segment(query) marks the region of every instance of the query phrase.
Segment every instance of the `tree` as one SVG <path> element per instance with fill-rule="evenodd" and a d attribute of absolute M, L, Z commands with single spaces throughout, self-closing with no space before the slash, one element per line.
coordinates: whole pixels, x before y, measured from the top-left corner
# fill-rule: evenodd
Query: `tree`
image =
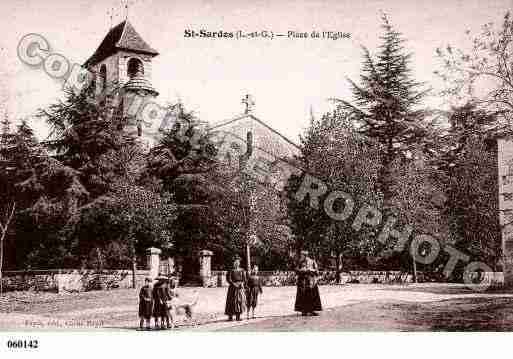
<path fill-rule="evenodd" d="M 171 191 L 177 179 L 181 176 L 190 175 L 200 175 L 208 172 L 216 165 L 216 161 L 215 157 L 217 153 L 216 147 L 207 134 L 200 127 L 201 122 L 195 117 L 194 113 L 185 111 L 180 103 L 177 105 L 168 105 L 167 112 L 175 111 L 175 107 L 178 107 L 178 111 L 177 118 L 170 128 L 163 130 L 163 135 L 156 146 L 152 148 L 148 157 L 148 171 L 149 175 L 161 179 L 164 191 Z"/>
<path fill-rule="evenodd" d="M 412 269 L 415 281 L 417 277 L 417 266 L 418 256 L 425 257 L 432 251 L 437 251 L 432 246 L 419 248 L 413 257 L 410 251 L 413 238 L 419 235 L 429 235 L 437 241 L 439 248 L 443 248 L 445 244 L 451 242 L 452 238 L 449 228 L 449 222 L 444 214 L 446 198 L 444 183 L 441 179 L 443 174 L 434 164 L 418 151 L 410 158 L 399 158 L 393 164 L 392 169 L 393 183 L 391 187 L 392 197 L 391 215 L 396 219 L 395 228 L 412 227 L 412 233 L 402 249 L 395 250 L 397 243 L 386 243 L 384 255 L 382 259 L 390 264 L 403 269 Z M 427 271 L 431 271 L 439 264 L 436 260 L 424 266 Z"/>
<path fill-rule="evenodd" d="M 463 99 L 469 101 L 495 115 L 496 122 L 492 124 L 498 132 L 511 125 L 513 110 L 513 68 L 510 63 L 513 52 L 513 20 L 509 11 L 504 16 L 502 25 L 496 26 L 491 22 L 482 26 L 481 33 L 471 38 L 470 30 L 466 32 L 472 44 L 469 52 L 448 45 L 444 48 L 438 48 L 436 52 L 442 63 L 442 69 L 434 72 L 447 84 L 442 94 L 459 100 Z"/>
<path fill-rule="evenodd" d="M 5 219 L 4 219 L 2 224 L 2 222 L 0 222 L 0 232 L 1 230 L 0 239 L 0 295 L 4 294 L 3 293 L 3 283 L 2 279 L 3 268 L 4 246 L 4 240 L 9 229 L 9 226 L 15 212 L 16 204 L 14 203 L 13 202 L 11 211 L 6 213 Z"/>
<path fill-rule="evenodd" d="M 151 149 L 147 159 L 146 177 L 150 179 L 154 178 L 159 182 L 161 195 L 169 194 L 176 204 L 177 214 L 172 226 L 174 252 L 189 260 L 198 250 L 209 249 L 219 241 L 221 236 L 213 227 L 216 218 L 212 211 L 211 204 L 220 189 L 217 183 L 211 179 L 209 173 L 215 169 L 216 163 L 216 149 L 210 138 L 201 128 L 200 123 L 193 113 L 185 111 L 181 105 L 169 105 L 168 111 L 177 111 L 177 119 L 170 128 L 164 129 L 161 138 L 155 147 Z M 192 270 L 186 265 L 186 272 Z"/>
<path fill-rule="evenodd" d="M 135 287 L 135 272 L 137 268 L 137 254 L 149 247 L 168 247 L 172 238 L 170 231 L 176 214 L 175 207 L 169 198 L 165 198 L 154 192 L 143 187 L 127 181 L 119 181 L 111 186 L 111 190 L 106 194 L 99 197 L 81 208 L 81 215 L 76 232 L 80 241 L 81 251 L 87 257 L 94 253 L 97 257 L 98 267 L 102 269 L 114 263 L 120 265 L 131 263 L 133 278 L 133 283 Z M 117 258 L 104 255 L 113 250 Z"/>
<path fill-rule="evenodd" d="M 116 95 L 103 101 L 93 101 L 93 94 L 94 88 L 90 87 L 77 94 L 71 89 L 64 89 L 64 99 L 52 104 L 47 108 L 39 110 L 37 116 L 47 122 L 51 129 L 50 138 L 43 143 L 52 153 L 53 157 L 65 165 L 77 170 L 80 176 L 80 180 L 89 193 L 91 200 L 107 192 L 111 183 L 115 182 L 117 177 L 125 175 L 123 166 L 129 162 L 112 161 L 122 149 L 138 147 L 135 137 L 126 134 L 123 130 L 128 124 L 120 113 Z M 132 153 L 136 154 L 135 149 Z"/>
<path fill-rule="evenodd" d="M 80 182 L 78 172 L 71 168 L 50 157 L 44 157 L 34 167 L 29 178 L 17 184 L 19 191 L 19 198 L 23 200 L 23 206 L 20 210 L 16 222 L 16 237 L 17 243 L 16 247 L 17 263 L 46 268 L 66 267 L 76 265 L 76 259 L 73 253 L 74 242 L 72 236 L 75 224 L 78 218 L 80 204 L 89 196 L 87 191 Z"/>
<path fill-rule="evenodd" d="M 32 130 L 26 121 L 21 121 L 15 132 L 10 133 L 2 149 L 2 181 L 6 190 L 1 194 L 6 204 L 16 202 L 17 210 L 13 219 L 14 229 L 10 234 L 10 238 L 17 241 L 7 241 L 7 252 L 10 265 L 37 264 L 44 266 L 55 265 L 64 258 L 69 251 L 69 242 L 64 235 L 67 225 L 73 222 L 79 198 L 83 197 L 86 193 L 77 178 L 77 173 L 70 168 L 62 165 L 57 161 L 49 157 L 35 137 Z M 56 252 L 61 252 L 63 256 L 55 256 Z"/>
<path fill-rule="evenodd" d="M 498 211 L 497 150 L 493 125 L 496 121 L 496 116 L 478 108 L 476 104 L 470 103 L 460 107 L 453 108 L 449 119 L 450 127 L 443 139 L 446 146 L 441 150 L 437 165 L 443 172 L 443 179 L 447 195 L 447 201 L 444 206 L 444 215 L 449 221 L 454 239 L 454 246 L 471 256 L 472 260 L 485 262 L 492 268 L 496 267 L 501 257 L 501 238 Z M 462 268 L 458 268 L 457 274 L 461 275 Z"/>
<path fill-rule="evenodd" d="M 377 252 L 376 242 L 371 238 L 375 233 L 370 229 L 362 228 L 362 231 L 356 231 L 351 227 L 352 222 L 350 218 L 343 220 L 335 220 L 326 213 L 322 204 L 328 193 L 339 190 L 348 193 L 355 203 L 354 208 L 358 209 L 363 203 L 379 207 L 383 198 L 376 189 L 376 178 L 380 168 L 379 147 L 372 141 L 357 133 L 347 120 L 347 112 L 339 110 L 331 114 L 324 115 L 321 119 L 312 121 L 301 141 L 301 156 L 300 161 L 304 170 L 303 174 L 291 176 L 286 187 L 288 212 L 292 230 L 295 236 L 297 248 L 307 248 L 322 257 L 330 257 L 334 251 L 337 261 L 341 254 L 352 257 L 364 258 Z M 298 202 L 295 196 L 305 175 L 310 175 L 324 182 L 328 188 L 326 195 L 320 197 L 320 209 L 309 207 L 307 196 L 302 202 Z M 340 199 L 333 204 L 333 211 L 340 212 L 346 204 L 344 200 Z"/>
<path fill-rule="evenodd" d="M 13 167 L 12 158 L 13 154 L 12 150 L 14 134 L 10 131 L 11 122 L 6 114 L 4 119 L 2 122 L 2 127 L 0 135 L 0 213 L 9 212 L 9 207 L 12 206 L 15 199 L 15 191 L 13 183 L 12 172 Z M 0 250 L 1 254 L 0 267 L 3 265 L 4 249 L 3 241 L 7 235 L 8 229 L 8 224 L 4 232 L 2 227 L 2 242 Z M 11 222 L 11 218 L 7 221 L 7 222 Z"/>
<path fill-rule="evenodd" d="M 387 206 L 392 195 L 390 191 L 390 173 L 392 164 L 399 156 L 403 156 L 416 148 L 429 134 L 429 124 L 424 120 L 426 112 L 418 107 L 427 91 L 422 89 L 422 84 L 413 80 L 409 66 L 411 54 L 405 54 L 404 41 L 400 33 L 393 29 L 386 15 L 382 15 L 384 34 L 381 38 L 383 43 L 374 59 L 369 50 L 364 47 L 364 58 L 362 71 L 360 77 L 360 85 L 349 79 L 353 91 L 354 102 L 339 99 L 335 100 L 342 108 L 352 115 L 347 119 L 352 122 L 359 133 L 381 144 L 382 148 L 381 167 L 377 180 L 379 189 L 383 195 L 385 207 Z"/>
<path fill-rule="evenodd" d="M 51 138 L 44 143 L 54 154 L 54 159 L 64 166 L 74 170 L 87 195 L 77 203 L 73 223 L 67 223 L 66 236 L 72 243 L 72 253 L 76 260 L 85 263 L 94 263 L 99 267 L 110 265 L 115 262 L 122 265 L 125 259 L 132 263 L 132 268 L 136 267 L 136 254 L 143 250 L 145 244 L 158 242 L 157 233 L 162 235 L 163 244 L 169 242 L 169 221 L 173 218 L 172 201 L 164 192 L 162 197 L 159 193 L 160 185 L 146 175 L 147 155 L 134 134 L 125 131 L 131 123 L 121 112 L 119 101 L 121 94 L 114 92 L 100 101 L 95 101 L 93 94 L 95 88 L 91 87 L 77 94 L 69 89 L 65 90 L 64 99 L 38 112 L 39 117 L 45 119 L 52 129 Z M 105 257 L 108 252 L 115 253 L 118 258 Z"/>
<path fill-rule="evenodd" d="M 246 267 L 250 264 L 251 258 L 258 258 L 260 267 L 276 268 L 276 266 L 287 267 L 289 263 L 289 254 L 293 244 L 286 218 L 286 210 L 282 196 L 270 184 L 260 183 L 242 168 L 235 168 L 221 163 L 209 174 L 212 181 L 217 184 L 216 193 L 211 205 L 217 224 L 214 226 L 222 238 L 220 251 L 226 253 L 227 259 L 235 254 L 241 254 L 243 247 L 246 251 Z"/>

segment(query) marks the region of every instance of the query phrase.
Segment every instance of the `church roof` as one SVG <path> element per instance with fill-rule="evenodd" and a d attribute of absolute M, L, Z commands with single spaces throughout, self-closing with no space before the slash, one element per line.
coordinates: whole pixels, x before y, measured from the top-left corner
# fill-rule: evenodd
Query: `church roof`
<path fill-rule="evenodd" d="M 263 121 L 259 119 L 255 116 L 252 114 L 244 114 L 242 115 L 237 117 L 215 125 L 210 128 L 212 130 L 216 129 L 233 124 L 235 122 L 240 121 L 249 117 L 258 123 L 263 126 L 276 135 L 281 138 L 292 147 L 296 149 L 301 149 L 298 145 L 275 129 L 268 125 Z"/>
<path fill-rule="evenodd" d="M 127 50 L 154 56 L 158 55 L 158 52 L 149 46 L 141 37 L 127 19 L 110 30 L 105 37 L 95 52 L 84 64 L 86 67 L 95 64 L 112 55 L 119 50 Z"/>

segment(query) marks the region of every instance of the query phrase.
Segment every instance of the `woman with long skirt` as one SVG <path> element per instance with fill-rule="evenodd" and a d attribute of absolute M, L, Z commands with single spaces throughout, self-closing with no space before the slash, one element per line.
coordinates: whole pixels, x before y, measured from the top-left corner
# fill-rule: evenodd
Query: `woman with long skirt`
<path fill-rule="evenodd" d="M 237 257 L 234 261 L 233 265 L 233 269 L 227 272 L 226 279 L 229 284 L 226 301 L 225 312 L 229 321 L 233 321 L 233 316 L 235 315 L 237 321 L 241 321 L 241 314 L 246 310 L 246 298 L 245 294 L 246 280 L 246 273 L 240 266 L 240 258 Z"/>
<path fill-rule="evenodd" d="M 316 261 L 309 257 L 307 251 L 302 251 L 298 267 L 296 271 L 297 275 L 297 292 L 295 306 L 295 311 L 301 312 L 303 316 L 307 316 L 309 314 L 316 316 L 319 314 L 315 311 L 321 311 L 322 308 L 319 291 L 316 278 L 318 274 L 318 267 Z"/>

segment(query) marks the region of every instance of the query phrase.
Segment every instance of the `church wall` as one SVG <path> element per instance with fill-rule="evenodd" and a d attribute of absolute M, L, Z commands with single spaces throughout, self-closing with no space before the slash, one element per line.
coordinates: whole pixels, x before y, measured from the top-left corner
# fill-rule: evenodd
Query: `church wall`
<path fill-rule="evenodd" d="M 100 96 L 102 89 L 102 85 L 99 74 L 102 64 L 106 64 L 106 73 L 107 83 L 111 84 L 118 79 L 118 63 L 117 54 L 107 58 L 95 65 L 91 67 L 91 71 L 96 74 L 96 94 Z"/>

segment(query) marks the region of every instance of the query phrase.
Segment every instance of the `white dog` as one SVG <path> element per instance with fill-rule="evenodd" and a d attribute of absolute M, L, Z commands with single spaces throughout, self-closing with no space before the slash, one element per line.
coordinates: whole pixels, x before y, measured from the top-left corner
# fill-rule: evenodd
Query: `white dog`
<path fill-rule="evenodd" d="M 171 300 L 167 301 L 167 305 L 169 310 L 171 325 L 174 329 L 175 323 L 175 318 L 181 315 L 185 315 L 186 320 L 192 320 L 194 312 L 194 309 L 198 301 L 199 297 L 199 292 L 195 290 L 194 298 L 191 302 L 186 302 L 182 301 L 177 291 L 177 282 L 172 280 L 170 284 Z"/>

